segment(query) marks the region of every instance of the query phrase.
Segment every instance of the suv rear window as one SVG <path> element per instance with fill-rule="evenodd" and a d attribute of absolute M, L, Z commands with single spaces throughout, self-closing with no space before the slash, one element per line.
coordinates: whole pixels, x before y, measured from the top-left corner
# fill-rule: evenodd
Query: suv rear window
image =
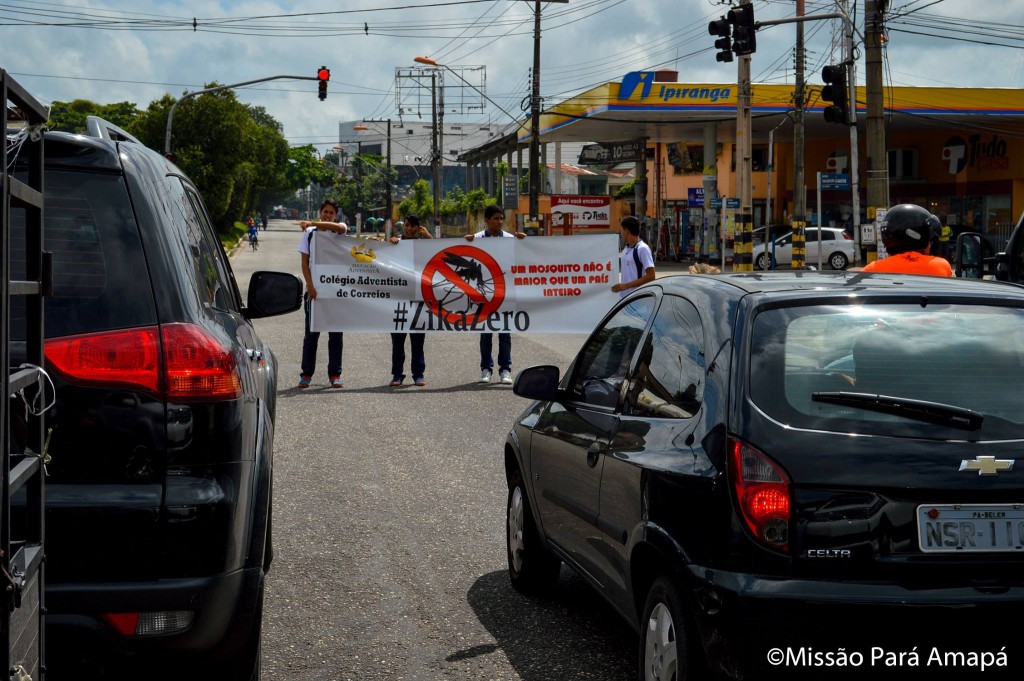
<path fill-rule="evenodd" d="M 131 204 L 121 176 L 87 172 L 48 169 L 46 173 L 44 249 L 52 253 L 53 269 L 53 295 L 45 301 L 45 329 L 47 338 L 154 324 L 157 318 L 146 263 Z M 25 211 L 11 209 L 11 258 L 13 279 L 25 279 Z M 23 334 L 25 300 L 19 297 L 12 303 L 12 333 Z"/>
<path fill-rule="evenodd" d="M 930 304 L 912 304 L 812 306 L 766 310 L 754 320 L 751 353 L 750 395 L 754 403 L 768 415 L 790 426 L 842 432 L 945 438 L 968 438 L 966 431 L 943 424 L 926 423 L 904 415 L 886 413 L 847 404 L 833 404 L 814 399 L 811 394 L 844 392 L 907 398 L 974 410 L 984 417 L 983 427 L 970 438 L 997 439 L 1024 437 L 1024 349 L 1015 339 L 1024 338 L 1024 309 L 983 305 Z"/>

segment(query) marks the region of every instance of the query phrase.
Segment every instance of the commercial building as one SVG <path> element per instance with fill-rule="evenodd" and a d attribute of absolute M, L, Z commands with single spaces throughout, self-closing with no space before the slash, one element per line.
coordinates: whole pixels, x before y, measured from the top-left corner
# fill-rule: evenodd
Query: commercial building
<path fill-rule="evenodd" d="M 543 112 L 539 132 L 548 159 L 558 155 L 559 144 L 595 142 L 613 150 L 617 143 L 638 144 L 645 150 L 635 169 L 647 179 L 630 208 L 660 225 L 659 248 L 673 254 L 719 253 L 721 234 L 728 244 L 738 193 L 735 146 L 737 85 L 680 82 L 676 71 L 631 72 L 618 82 L 609 82 L 579 94 Z M 951 227 L 1004 236 L 1024 209 L 1024 89 L 888 87 L 884 91 L 885 124 L 888 155 L 889 205 L 910 201 L 925 206 Z M 788 223 L 794 206 L 793 85 L 756 84 L 752 85 L 753 199 L 754 226 Z M 865 192 L 865 89 L 857 89 L 859 177 L 861 215 L 855 220 L 851 190 L 824 189 L 819 206 L 816 189 L 817 173 L 850 173 L 850 126 L 825 122 L 819 84 L 805 87 L 805 186 L 808 223 L 842 226 L 868 222 Z M 489 167 L 529 143 L 529 129 L 521 126 L 515 139 L 500 136 L 462 155 L 468 162 L 468 183 L 487 187 Z M 551 210 L 542 196 L 541 211 Z"/>

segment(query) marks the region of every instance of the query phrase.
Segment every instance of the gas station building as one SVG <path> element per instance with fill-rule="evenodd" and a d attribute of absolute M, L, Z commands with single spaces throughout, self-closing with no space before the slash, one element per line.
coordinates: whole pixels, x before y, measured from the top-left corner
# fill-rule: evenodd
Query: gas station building
<path fill-rule="evenodd" d="M 633 212 L 660 228 L 657 235 L 647 233 L 662 258 L 717 253 L 723 238 L 728 253 L 738 202 L 736 152 L 737 85 L 679 82 L 677 71 L 630 72 L 619 82 L 610 82 L 588 90 L 544 111 L 539 122 L 544 165 L 559 157 L 560 143 L 593 142 L 617 151 L 616 144 L 640 140 L 644 158 L 636 160 L 636 175 L 646 174 L 646 188 L 632 202 L 612 201 L 608 225 L 574 227 L 574 231 L 616 231 L 619 216 Z M 1024 90 L 1004 88 L 888 87 L 883 90 L 890 205 L 907 202 L 921 204 L 956 231 L 972 230 L 1005 238 L 1024 209 Z M 793 85 L 755 84 L 751 87 L 753 226 L 788 224 L 794 207 Z M 808 225 L 854 226 L 851 189 L 824 189 L 818 206 L 817 174 L 850 174 L 851 126 L 825 122 L 819 84 L 805 86 L 805 187 Z M 494 185 L 494 164 L 503 159 L 522 172 L 523 149 L 529 142 L 529 120 L 514 133 L 466 153 L 468 189 L 479 187 L 501 197 L 501 188 Z M 860 224 L 875 217 L 866 213 L 865 91 L 857 88 Z M 550 196 L 540 195 L 540 213 L 552 213 Z M 516 213 L 525 216 L 527 197 L 522 196 Z M 562 233 L 556 225 L 549 233 Z M 704 153 L 713 146 L 714 156 Z"/>

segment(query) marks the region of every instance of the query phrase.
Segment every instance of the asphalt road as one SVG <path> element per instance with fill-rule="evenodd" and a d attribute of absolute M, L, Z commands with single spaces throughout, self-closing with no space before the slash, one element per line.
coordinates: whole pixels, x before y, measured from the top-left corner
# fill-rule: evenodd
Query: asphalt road
<path fill-rule="evenodd" d="M 273 518 L 275 558 L 268 582 L 263 646 L 265 678 L 298 680 L 519 679 L 526 681 L 618 680 L 635 678 L 637 638 L 582 580 L 564 568 L 558 591 L 548 598 L 530 599 L 512 590 L 506 572 L 505 527 L 506 490 L 502 459 L 502 444 L 512 421 L 528 403 L 512 394 L 510 386 L 479 384 L 478 337 L 441 333 L 426 340 L 427 387 L 390 388 L 390 337 L 386 334 L 345 334 L 343 358 L 345 389 L 326 388 L 326 335 L 321 339 L 318 372 L 309 390 L 296 389 L 304 323 L 301 311 L 255 323 L 272 347 L 281 367 L 276 427 Z M 297 249 L 301 232 L 292 222 L 271 220 L 269 231 L 261 232 L 259 251 L 238 247 L 230 258 L 243 293 L 253 270 L 300 271 Z M 567 365 L 585 338 L 579 335 L 524 335 L 513 337 L 513 371 L 534 364 Z"/>

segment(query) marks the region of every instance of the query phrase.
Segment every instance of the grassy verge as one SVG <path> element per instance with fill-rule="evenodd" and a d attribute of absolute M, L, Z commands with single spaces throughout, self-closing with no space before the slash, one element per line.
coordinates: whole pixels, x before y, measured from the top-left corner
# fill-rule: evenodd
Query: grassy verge
<path fill-rule="evenodd" d="M 230 231 L 226 234 L 221 234 L 220 239 L 225 251 L 229 252 L 246 233 L 248 229 L 247 225 L 237 220 L 233 225 Z"/>

